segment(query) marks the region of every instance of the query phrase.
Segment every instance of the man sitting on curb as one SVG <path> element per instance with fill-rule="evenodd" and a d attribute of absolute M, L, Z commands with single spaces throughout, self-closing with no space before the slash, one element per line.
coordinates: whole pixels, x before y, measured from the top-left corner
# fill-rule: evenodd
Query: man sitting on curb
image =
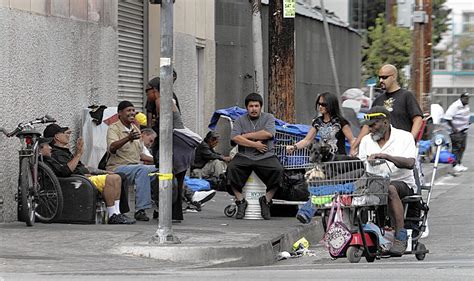
<path fill-rule="evenodd" d="M 369 126 L 370 134 L 363 137 L 360 144 L 359 151 L 359 158 L 363 161 L 367 160 L 382 159 L 387 160 L 388 167 L 384 167 L 387 173 L 390 173 L 391 181 L 388 190 L 388 206 L 394 219 L 395 235 L 395 240 L 389 252 L 396 255 L 402 255 L 407 247 L 407 231 L 404 227 L 404 209 L 400 198 L 407 196 L 412 195 L 416 185 L 414 175 L 412 170 L 415 164 L 416 154 L 416 148 L 413 136 L 410 132 L 398 129 L 390 125 L 390 113 L 384 106 L 376 106 L 371 108 L 365 117 L 366 120 L 365 124 Z"/>
<path fill-rule="evenodd" d="M 248 203 L 242 195 L 242 190 L 246 183 L 252 171 L 264 182 L 267 188 L 266 194 L 259 198 L 262 217 L 267 220 L 271 218 L 270 208 L 274 194 L 281 185 L 283 172 L 283 167 L 274 153 L 273 142 L 273 138 L 276 132 L 275 125 L 275 119 L 272 114 L 261 112 L 263 100 L 261 96 L 255 93 L 251 93 L 245 99 L 245 105 L 248 113 L 235 120 L 230 139 L 238 145 L 238 152 L 229 164 L 227 169 L 228 177 L 228 182 L 236 198 L 237 211 L 236 218 L 241 220 L 244 216 Z"/>
<path fill-rule="evenodd" d="M 142 165 L 140 161 L 153 161 L 153 159 L 143 154 L 143 145 L 141 138 L 140 129 L 134 124 L 135 120 L 135 109 L 132 103 L 128 101 L 121 101 L 118 106 L 118 112 L 119 120 L 109 126 L 107 133 L 107 146 L 110 153 L 110 157 L 107 162 L 106 170 L 117 172 L 124 173 L 130 181 L 136 185 L 136 205 L 135 219 L 142 221 L 150 221 L 145 211 L 152 207 L 151 194 L 151 188 L 150 184 L 152 179 L 149 174 L 157 171 L 154 165 Z"/>
<path fill-rule="evenodd" d="M 213 178 L 218 179 L 224 175 L 227 167 L 226 163 L 232 159 L 228 156 L 224 156 L 216 152 L 214 148 L 218 145 L 220 137 L 218 133 L 213 131 L 209 131 L 201 143 L 196 150 L 194 162 L 192 166 L 192 173 L 193 177 L 209 179 Z"/>
<path fill-rule="evenodd" d="M 71 153 L 68 147 L 70 143 L 70 138 L 71 132 L 68 127 L 61 127 L 56 124 L 49 124 L 44 131 L 44 135 L 47 139 L 40 140 L 40 152 L 43 157 L 43 161 L 51 167 L 55 174 L 59 177 L 69 177 L 73 174 L 84 175 L 91 181 L 96 189 L 102 193 L 104 200 L 106 204 L 109 218 L 107 224 L 131 224 L 136 223 L 134 219 L 129 218 L 125 215 L 120 213 L 121 178 L 118 174 L 108 174 L 104 171 L 97 170 L 91 172 L 80 160 L 83 153 L 83 142 L 82 138 L 78 138 L 76 145 L 76 149 L 74 154 Z M 97 175 L 90 175 L 93 173 Z"/>

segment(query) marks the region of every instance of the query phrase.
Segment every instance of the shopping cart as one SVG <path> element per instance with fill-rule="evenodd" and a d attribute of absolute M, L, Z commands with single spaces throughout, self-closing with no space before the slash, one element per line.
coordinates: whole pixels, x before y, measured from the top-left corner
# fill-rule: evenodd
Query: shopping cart
<path fill-rule="evenodd" d="M 288 170 L 293 169 L 306 169 L 311 167 L 310 158 L 310 151 L 308 148 L 304 148 L 297 150 L 290 154 L 286 153 L 286 146 L 293 145 L 298 142 L 304 138 L 304 136 L 298 135 L 280 130 L 276 130 L 274 146 L 275 148 L 275 153 L 280 161 L 283 167 Z"/>
<path fill-rule="evenodd" d="M 335 196 L 339 195 L 345 208 L 352 207 L 360 207 L 386 205 L 387 201 L 390 169 L 385 160 L 376 159 L 378 160 L 362 161 L 358 160 L 342 161 L 326 162 L 315 164 L 313 168 L 306 172 L 305 176 L 311 196 L 312 203 L 319 209 L 326 209 L 330 208 Z"/>

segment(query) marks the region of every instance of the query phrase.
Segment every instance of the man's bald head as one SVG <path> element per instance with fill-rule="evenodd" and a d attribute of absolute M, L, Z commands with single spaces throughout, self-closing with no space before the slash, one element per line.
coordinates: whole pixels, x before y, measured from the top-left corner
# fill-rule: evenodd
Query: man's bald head
<path fill-rule="evenodd" d="M 399 89 L 400 87 L 397 81 L 398 74 L 398 70 L 397 69 L 394 65 L 390 64 L 384 64 L 380 69 L 378 73 L 380 87 L 385 90 L 389 93 L 393 92 Z"/>
<path fill-rule="evenodd" d="M 393 75 L 396 79 L 398 76 L 398 71 L 396 67 L 394 65 L 390 64 L 386 64 L 381 67 L 380 71 L 384 71 L 382 72 L 390 74 Z"/>

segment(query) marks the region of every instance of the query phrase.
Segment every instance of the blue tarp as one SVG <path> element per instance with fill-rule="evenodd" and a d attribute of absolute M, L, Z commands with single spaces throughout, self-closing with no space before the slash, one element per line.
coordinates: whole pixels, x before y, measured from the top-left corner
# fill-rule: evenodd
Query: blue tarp
<path fill-rule="evenodd" d="M 215 111 L 208 126 L 209 130 L 215 130 L 218 121 L 221 115 L 229 117 L 233 120 L 235 120 L 248 112 L 245 109 L 235 106 Z M 293 124 L 287 123 L 279 119 L 275 119 L 275 125 L 277 131 L 299 136 L 304 136 L 308 133 L 311 126 L 302 124 Z"/>
<path fill-rule="evenodd" d="M 188 188 L 192 190 L 193 191 L 207 191 L 211 189 L 210 187 L 210 183 L 207 181 L 203 179 L 194 178 L 190 178 L 187 176 L 186 175 L 184 181 Z"/>
<path fill-rule="evenodd" d="M 355 190 L 356 189 L 354 183 L 347 183 L 343 184 L 326 185 L 316 186 L 309 186 L 309 190 L 311 194 L 317 196 L 332 195 L 337 193 L 342 194 L 352 194 Z"/>
<path fill-rule="evenodd" d="M 208 126 L 209 130 L 215 130 L 216 127 L 219 119 L 221 115 L 229 117 L 233 120 L 235 120 L 246 113 L 248 112 L 246 110 L 236 106 L 233 107 L 231 107 L 215 111 Z"/>
<path fill-rule="evenodd" d="M 418 143 L 419 150 L 419 154 L 424 154 L 430 150 L 431 146 L 431 141 L 429 140 L 420 140 Z"/>

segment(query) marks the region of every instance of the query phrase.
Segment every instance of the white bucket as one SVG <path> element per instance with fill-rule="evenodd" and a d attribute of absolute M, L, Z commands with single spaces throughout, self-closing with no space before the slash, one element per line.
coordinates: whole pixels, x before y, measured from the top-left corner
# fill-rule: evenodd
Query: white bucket
<path fill-rule="evenodd" d="M 261 210 L 259 202 L 259 198 L 265 195 L 266 191 L 266 186 L 256 174 L 252 172 L 247 181 L 243 189 L 243 193 L 248 204 L 245 214 L 244 219 L 251 219 L 255 220 L 259 219 L 263 219 L 261 215 Z"/>

